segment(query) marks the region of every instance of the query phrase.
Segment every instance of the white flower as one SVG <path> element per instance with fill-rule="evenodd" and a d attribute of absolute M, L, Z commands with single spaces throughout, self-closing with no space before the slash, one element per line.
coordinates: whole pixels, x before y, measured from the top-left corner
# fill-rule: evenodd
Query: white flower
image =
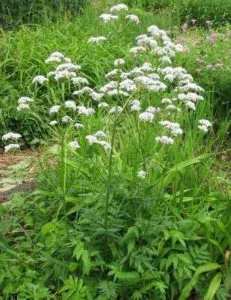
<path fill-rule="evenodd" d="M 116 107 L 112 107 L 109 111 L 109 114 L 114 114 L 118 113 L 118 114 L 122 112 L 123 110 L 124 109 L 120 106 L 114 106 Z"/>
<path fill-rule="evenodd" d="M 88 43 L 96 43 L 97 45 L 107 40 L 107 38 L 103 36 L 98 36 L 100 37 L 91 37 L 88 39 Z"/>
<path fill-rule="evenodd" d="M 121 89 L 126 91 L 127 92 L 133 92 L 137 90 L 137 88 L 133 80 L 127 79 L 123 80 L 120 84 L 120 87 Z"/>
<path fill-rule="evenodd" d="M 120 66 L 125 64 L 125 60 L 121 58 L 116 59 L 114 61 L 114 65 L 115 67 Z"/>
<path fill-rule="evenodd" d="M 209 128 L 207 126 L 203 125 L 199 125 L 198 128 L 202 131 L 206 133 L 208 132 Z"/>
<path fill-rule="evenodd" d="M 133 47 L 128 51 L 131 53 L 135 55 L 137 55 L 140 51 L 142 53 L 146 52 L 146 48 L 141 46 L 136 46 L 138 47 Z"/>
<path fill-rule="evenodd" d="M 162 56 L 160 59 L 160 62 L 164 63 L 171 64 L 172 62 L 170 58 L 171 57 L 169 57 L 165 55 L 166 56 Z"/>
<path fill-rule="evenodd" d="M 68 143 L 68 145 L 71 149 L 75 150 L 81 147 L 80 146 L 78 142 L 79 141 L 72 141 Z"/>
<path fill-rule="evenodd" d="M 171 100 L 167 98 L 163 98 L 161 101 L 161 103 L 166 104 L 172 104 L 172 101 Z"/>
<path fill-rule="evenodd" d="M 98 104 L 98 107 L 101 108 L 108 108 L 109 106 L 106 102 L 102 102 Z"/>
<path fill-rule="evenodd" d="M 205 119 L 201 119 L 200 121 L 199 119 L 199 123 L 200 125 L 198 127 L 199 129 L 206 133 L 207 133 L 210 127 L 212 127 L 212 126 L 211 122 Z"/>
<path fill-rule="evenodd" d="M 92 108 L 87 108 L 84 106 L 77 106 L 78 112 L 81 116 L 82 113 L 82 115 L 89 116 L 93 115 L 95 112 L 96 111 Z"/>
<path fill-rule="evenodd" d="M 199 124 L 202 125 L 206 126 L 207 127 L 212 127 L 212 125 L 210 121 L 205 119 L 201 119 L 200 121 L 199 119 Z"/>
<path fill-rule="evenodd" d="M 82 77 L 75 77 L 71 79 L 73 84 L 79 85 L 84 84 L 88 85 L 89 83 L 89 82 L 86 78 Z"/>
<path fill-rule="evenodd" d="M 103 131 L 99 130 L 101 131 L 97 131 L 94 135 L 95 136 L 98 138 L 102 138 L 100 139 L 105 138 L 107 137 L 107 134 Z"/>
<path fill-rule="evenodd" d="M 102 145 L 105 151 L 109 151 L 111 148 L 111 147 L 110 143 L 109 143 L 105 141 L 97 141 L 97 145 L 98 144 Z"/>
<path fill-rule="evenodd" d="M 60 62 L 64 59 L 64 55 L 62 53 L 58 52 L 54 52 L 46 59 L 45 63 Z"/>
<path fill-rule="evenodd" d="M 61 106 L 59 105 L 55 105 L 53 106 L 49 109 L 49 113 L 51 114 L 55 114 L 59 112 Z"/>
<path fill-rule="evenodd" d="M 76 91 L 73 92 L 73 95 L 80 96 L 86 93 L 88 93 L 89 94 L 94 92 L 93 89 L 92 89 L 89 87 L 84 87 L 80 90 Z"/>
<path fill-rule="evenodd" d="M 150 112 L 143 112 L 139 114 L 139 118 L 141 121 L 148 122 L 152 122 L 154 118 L 154 114 Z"/>
<path fill-rule="evenodd" d="M 37 75 L 39 76 L 35 76 L 32 82 L 33 83 L 37 83 L 41 85 L 42 85 L 49 80 L 44 76 L 42 75 Z"/>
<path fill-rule="evenodd" d="M 140 22 L 139 17 L 133 14 L 129 14 L 131 15 L 128 15 L 124 18 L 126 19 L 137 24 L 141 23 Z"/>
<path fill-rule="evenodd" d="M 84 125 L 80 123 L 78 123 L 78 122 L 74 124 L 74 126 L 77 130 L 78 129 L 84 128 Z"/>
<path fill-rule="evenodd" d="M 63 116 L 65 117 L 61 117 L 63 118 L 61 119 L 63 123 L 69 123 L 73 121 L 72 118 L 71 118 L 68 116 Z"/>
<path fill-rule="evenodd" d="M 33 102 L 33 99 L 28 97 L 22 97 L 18 100 L 18 104 L 22 104 L 29 103 Z"/>
<path fill-rule="evenodd" d="M 158 136 L 154 139 L 159 143 L 166 144 L 173 144 L 174 142 L 174 141 L 171 137 L 165 136 Z"/>
<path fill-rule="evenodd" d="M 18 105 L 17 108 L 18 111 L 25 110 L 30 108 L 29 104 L 25 103 L 22 103 Z"/>
<path fill-rule="evenodd" d="M 6 153 L 11 150 L 14 149 L 20 149 L 20 145 L 18 144 L 10 144 L 6 146 L 5 145 L 4 152 Z"/>
<path fill-rule="evenodd" d="M 52 126 L 54 126 L 58 124 L 59 123 L 55 120 L 51 121 L 49 124 Z"/>
<path fill-rule="evenodd" d="M 195 103 L 191 101 L 185 101 L 184 103 L 186 107 L 195 111 L 196 109 Z"/>
<path fill-rule="evenodd" d="M 98 142 L 98 140 L 96 136 L 92 135 L 87 135 L 85 138 L 87 139 L 90 145 L 91 145 Z"/>
<path fill-rule="evenodd" d="M 133 99 L 135 100 L 132 100 L 130 101 L 131 111 L 140 111 L 141 109 L 141 104 L 139 100 Z"/>
<path fill-rule="evenodd" d="M 5 134 L 2 136 L 2 140 L 5 141 L 12 139 L 13 140 L 17 140 L 21 138 L 21 135 L 17 133 L 12 132 L 8 132 L 10 133 Z"/>
<path fill-rule="evenodd" d="M 115 77 L 117 75 L 122 71 L 118 69 L 113 69 L 112 71 L 108 72 L 105 76 L 105 78 Z"/>
<path fill-rule="evenodd" d="M 180 124 L 178 123 L 172 122 L 165 120 L 167 121 L 160 121 L 159 123 L 167 129 L 170 129 L 173 135 L 176 136 L 181 135 L 183 134 L 183 130 L 180 128 Z"/>
<path fill-rule="evenodd" d="M 161 111 L 161 110 L 158 106 L 157 108 L 152 106 L 150 106 L 146 109 L 146 113 L 147 112 L 154 114 L 162 112 Z"/>
<path fill-rule="evenodd" d="M 118 16 L 110 14 L 109 14 L 103 13 L 105 14 L 100 15 L 100 20 L 101 18 L 104 23 L 109 23 L 107 22 L 113 21 L 118 19 Z"/>
<path fill-rule="evenodd" d="M 68 62 L 70 63 L 65 63 L 61 64 L 56 67 L 56 71 L 77 71 L 81 69 L 81 66 L 73 64 L 74 63 Z"/>
<path fill-rule="evenodd" d="M 141 179 L 145 179 L 147 175 L 147 172 L 143 170 L 141 170 L 137 172 L 137 177 Z"/>
<path fill-rule="evenodd" d="M 64 78 L 65 79 L 76 77 L 76 73 L 75 72 L 71 72 L 67 70 L 64 70 L 60 71 L 56 71 L 54 74 L 54 79 L 57 81 Z"/>
<path fill-rule="evenodd" d="M 69 109 L 71 109 L 75 111 L 77 107 L 76 106 L 75 102 L 70 100 L 66 101 L 65 100 L 64 106 Z"/>
<path fill-rule="evenodd" d="M 127 11 L 128 10 L 128 6 L 122 3 L 120 4 L 115 5 L 110 8 L 110 12 L 118 12 L 123 10 Z"/>
<path fill-rule="evenodd" d="M 104 95 L 103 93 L 102 93 L 93 92 L 89 94 L 92 99 L 96 101 L 100 101 Z"/>

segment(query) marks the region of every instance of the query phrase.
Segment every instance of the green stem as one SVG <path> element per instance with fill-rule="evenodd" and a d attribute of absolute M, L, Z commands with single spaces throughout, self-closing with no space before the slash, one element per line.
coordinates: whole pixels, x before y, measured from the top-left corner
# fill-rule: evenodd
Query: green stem
<path fill-rule="evenodd" d="M 113 130 L 112 134 L 111 147 L 109 158 L 108 171 L 107 190 L 105 206 L 105 222 L 104 227 L 105 225 L 105 230 L 107 233 L 108 225 L 108 211 L 109 207 L 110 193 L 111 187 L 112 169 L 112 161 L 113 151 L 115 139 L 116 127 L 117 123 L 117 119 L 116 119 L 113 125 Z"/>

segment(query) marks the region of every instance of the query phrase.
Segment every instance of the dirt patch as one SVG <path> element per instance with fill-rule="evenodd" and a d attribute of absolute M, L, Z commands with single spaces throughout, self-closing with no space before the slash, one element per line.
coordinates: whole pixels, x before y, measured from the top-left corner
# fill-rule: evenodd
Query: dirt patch
<path fill-rule="evenodd" d="M 0 156 L 0 203 L 6 202 L 13 193 L 31 191 L 35 188 L 36 184 L 35 179 L 35 174 L 37 159 L 40 155 L 40 153 L 29 150 L 26 150 L 16 155 L 9 155 L 5 154 Z"/>

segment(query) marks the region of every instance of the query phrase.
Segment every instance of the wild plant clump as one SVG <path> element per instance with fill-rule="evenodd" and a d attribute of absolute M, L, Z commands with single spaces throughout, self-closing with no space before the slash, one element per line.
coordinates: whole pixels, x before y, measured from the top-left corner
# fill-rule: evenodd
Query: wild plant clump
<path fill-rule="evenodd" d="M 17 112 L 24 118 L 32 116 L 37 120 L 43 121 L 54 145 L 42 162 L 43 168 L 38 180 L 38 190 L 26 198 L 16 197 L 8 210 L 2 207 L 3 237 L 2 247 L 6 250 L 0 257 L 3 266 L 0 272 L 1 294 L 5 297 L 20 297 L 24 299 L 149 299 L 186 299 L 191 294 L 209 297 L 208 291 L 215 280 L 219 283 L 215 290 L 224 300 L 228 293 L 223 278 L 229 267 L 229 253 L 226 252 L 225 264 L 221 246 L 227 248 L 228 242 L 219 239 L 221 230 L 226 231 L 222 225 L 226 217 L 224 201 L 216 202 L 209 186 L 204 192 L 201 182 L 206 186 L 208 177 L 213 173 L 207 148 L 212 125 L 203 114 L 204 99 L 203 89 L 194 82 L 193 78 L 183 67 L 175 65 L 175 60 L 187 50 L 182 45 L 174 43 L 165 31 L 152 24 L 144 34 L 137 36 L 134 45 L 130 46 L 124 57 L 117 57 L 112 68 L 105 75 L 105 82 L 98 82 L 84 75 L 81 66 L 62 53 L 55 51 L 45 61 L 51 68 L 48 74 L 36 76 L 33 80 L 35 87 L 34 97 L 24 96 L 18 100 Z M 139 17 L 128 12 L 129 8 L 124 4 L 118 4 L 100 16 L 100 21 L 115 28 L 121 19 L 126 20 L 128 26 L 139 26 L 141 21 Z M 9 132 L 2 137 L 6 152 L 18 150 L 24 137 L 15 132 Z M 91 36 L 88 40 L 90 47 L 104 47 L 111 36 Z M 207 158 L 206 168 L 199 163 Z M 44 103 L 38 97 L 46 95 Z M 215 205 L 219 206 L 218 214 L 214 209 Z"/>

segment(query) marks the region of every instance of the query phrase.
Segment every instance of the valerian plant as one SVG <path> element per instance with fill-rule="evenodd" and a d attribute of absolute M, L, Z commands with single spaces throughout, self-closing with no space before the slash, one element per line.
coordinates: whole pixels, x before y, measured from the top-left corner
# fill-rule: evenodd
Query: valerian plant
<path fill-rule="evenodd" d="M 81 71 L 81 66 L 59 52 L 54 52 L 44 61 L 52 67 L 47 74 L 37 76 L 32 80 L 35 87 L 34 97 L 23 96 L 19 99 L 17 109 L 23 118 L 33 118 L 36 122 L 44 124 L 54 145 L 48 149 L 41 161 L 42 168 L 38 180 L 38 189 L 25 199 L 15 195 L 10 208 L 1 208 L 3 240 L 0 245 L 2 252 L 0 258 L 3 267 L 0 272 L 1 294 L 4 298 L 15 297 L 26 299 L 134 299 L 185 299 L 193 293 L 210 300 L 216 293 L 219 300 L 228 298 L 230 286 L 230 233 L 225 223 L 227 202 L 222 193 L 218 196 L 216 187 L 209 186 L 209 178 L 213 176 L 212 143 L 210 139 L 213 134 L 212 124 L 204 113 L 205 101 L 202 88 L 195 83 L 193 77 L 183 68 L 174 64 L 175 58 L 184 54 L 185 48 L 180 44 L 175 44 L 165 31 L 152 24 L 145 33 L 135 38 L 135 45 L 127 49 L 125 56 L 115 58 L 113 68 L 105 74 L 106 82 L 96 84 Z M 125 20 L 127 26 L 140 24 L 139 17 L 129 13 L 126 4 L 118 4 L 100 16 L 100 21 L 121 35 L 119 20 Z M 22 134 L 11 132 L 1 137 L 6 144 L 5 151 L 18 150 Z M 88 37 L 88 47 L 103 47 L 111 38 L 106 36 Z M 221 197 L 219 204 L 216 197 Z"/>

